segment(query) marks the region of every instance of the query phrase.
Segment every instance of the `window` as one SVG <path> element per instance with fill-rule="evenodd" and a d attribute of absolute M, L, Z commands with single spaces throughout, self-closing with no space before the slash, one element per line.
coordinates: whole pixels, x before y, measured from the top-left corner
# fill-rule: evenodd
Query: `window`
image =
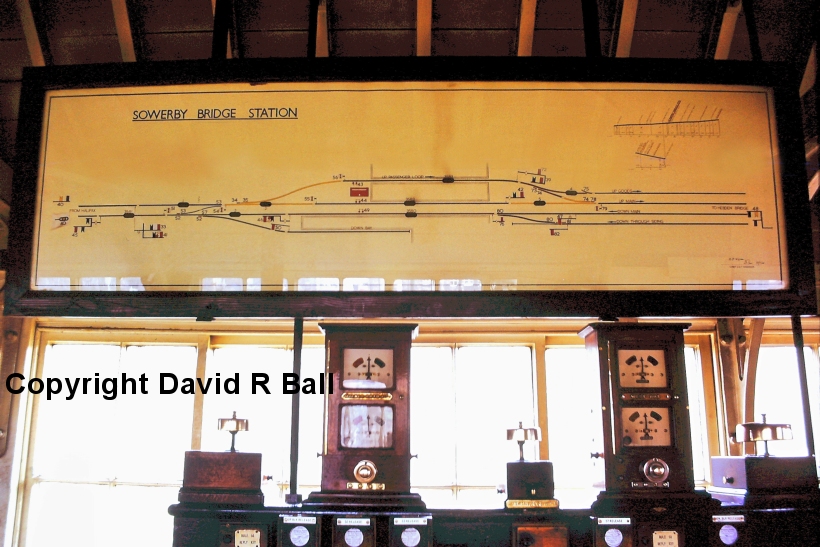
<path fill-rule="evenodd" d="M 806 432 L 803 417 L 802 397 L 800 392 L 796 351 L 794 346 L 763 346 L 759 354 L 754 396 L 755 420 L 762 420 L 762 414 L 766 414 L 766 421 L 772 423 L 787 423 L 792 425 L 793 440 L 772 442 L 768 443 L 769 452 L 773 455 L 784 456 L 806 456 L 808 453 L 806 445 Z M 815 446 L 820 446 L 820 388 L 820 364 L 816 348 L 804 347 L 814 435 Z M 763 454 L 763 443 L 758 443 L 757 452 Z"/>
<path fill-rule="evenodd" d="M 702 364 L 700 354 L 697 347 L 685 346 L 684 352 L 689 409 L 691 439 L 692 445 L 694 479 L 696 483 L 702 484 L 708 481 L 710 476 L 710 457 L 708 437 L 709 433 L 706 417 L 706 410 Z"/>
<path fill-rule="evenodd" d="M 25 452 L 22 504 L 15 509 L 27 547 L 57 544 L 66 537 L 85 537 L 89 545 L 104 545 L 115 535 L 124 547 L 168 542 L 174 521 L 166 509 L 177 501 L 186 450 L 225 451 L 230 445 L 230 434 L 217 430 L 217 419 L 230 417 L 234 411 L 251 422 L 249 431 L 236 436 L 237 450 L 262 453 L 263 492 L 267 506 L 282 506 L 289 490 L 291 397 L 282 394 L 282 374 L 292 372 L 291 333 L 281 327 L 273 334 L 237 330 L 226 334 L 180 331 L 86 331 L 42 329 L 30 377 L 87 378 L 89 395 L 69 397 L 67 388 L 49 401 L 44 394 L 30 399 L 30 439 Z M 550 340 L 566 339 L 571 345 L 545 347 L 545 335 L 533 334 L 530 326 L 527 331 L 448 333 L 445 329 L 414 343 L 411 352 L 411 454 L 411 486 L 430 508 L 502 508 L 506 499 L 506 462 L 518 460 L 518 444 L 506 440 L 506 429 L 539 425 L 544 426 L 542 443 L 525 443 L 525 459 L 534 460 L 548 452 L 555 469 L 556 496 L 564 508 L 589 507 L 604 486 L 604 460 L 589 457 L 603 450 L 598 366 L 574 335 L 549 336 Z M 304 498 L 321 487 L 324 397 L 304 394 L 300 397 L 298 491 Z M 709 460 L 705 443 L 699 450 L 696 440 L 704 438 L 703 389 L 698 348 L 686 347 L 691 406 L 702 410 L 692 413 L 696 468 Z M 324 348 L 317 330 L 306 337 L 302 355 L 302 375 L 316 378 L 325 368 Z M 184 378 L 211 378 L 205 394 L 159 395 L 159 374 L 173 372 L 180 388 Z M 270 394 L 251 395 L 250 373 L 268 373 Z M 147 395 L 130 393 L 140 389 L 139 375 L 148 377 Z M 236 374 L 240 395 L 226 392 Z M 123 395 L 123 374 L 138 381 L 126 383 Z M 100 379 L 99 394 L 94 394 L 96 373 Z"/>
<path fill-rule="evenodd" d="M 123 374 L 136 379 L 144 372 L 148 378 L 158 377 L 160 372 L 172 372 L 181 376 L 195 376 L 197 348 L 188 346 L 137 346 L 74 344 L 48 344 L 39 378 L 89 378 L 88 394 L 71 397 L 64 386 L 63 392 L 49 400 L 44 395 L 35 399 L 35 427 L 31 445 L 32 465 L 26 482 L 28 515 L 26 544 L 30 547 L 48 546 L 63 543 L 66 537 L 88 538 L 88 545 L 106 545 L 116 536 L 118 545 L 138 546 L 155 543 L 167 543 L 172 534 L 173 521 L 166 508 L 176 502 L 182 471 L 182 452 L 190 448 L 193 406 L 189 397 L 160 396 L 157 389 L 150 389 L 148 395 L 141 394 L 135 381 L 136 396 L 122 383 Z M 102 382 L 105 377 L 117 379 L 116 391 L 111 382 Z M 97 384 L 97 375 L 100 381 L 100 395 L 93 395 Z M 129 524 L 139 520 L 140 526 Z"/>
<path fill-rule="evenodd" d="M 589 507 L 605 486 L 604 447 L 602 435 L 603 430 L 600 376 L 597 360 L 592 358 L 584 347 L 558 347 L 547 349 L 545 354 L 546 372 L 547 408 L 549 436 L 549 459 L 553 462 L 556 496 L 564 508 Z M 592 458 L 593 453 L 601 454 L 600 458 Z"/>
<path fill-rule="evenodd" d="M 411 461 L 411 483 L 413 491 L 420 493 L 428 507 L 493 508 L 502 507 L 507 495 L 498 488 L 506 483 L 506 462 L 518 459 L 518 444 L 506 440 L 506 430 L 517 426 L 520 421 L 530 428 L 535 422 L 532 350 L 525 346 L 441 346 L 437 347 L 413 347 L 411 355 L 411 452 L 419 456 Z M 527 443 L 527 459 L 535 459 L 536 443 Z"/>

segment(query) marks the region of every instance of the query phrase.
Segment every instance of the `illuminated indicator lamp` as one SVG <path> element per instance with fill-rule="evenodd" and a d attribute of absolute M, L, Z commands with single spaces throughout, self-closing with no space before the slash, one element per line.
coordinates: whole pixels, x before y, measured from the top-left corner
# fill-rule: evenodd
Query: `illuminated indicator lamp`
<path fill-rule="evenodd" d="M 519 461 L 524 461 L 523 447 L 525 442 L 533 440 L 536 441 L 540 441 L 540 428 L 537 427 L 533 428 L 523 428 L 522 422 L 519 422 L 518 428 L 507 430 L 507 440 L 513 440 L 518 442 L 520 457 Z"/>
<path fill-rule="evenodd" d="M 248 419 L 238 419 L 236 415 L 236 411 L 234 411 L 232 417 L 232 418 L 218 420 L 218 429 L 221 431 L 228 431 L 232 436 L 230 452 L 236 452 L 235 447 L 235 436 L 237 432 L 248 430 Z"/>
<path fill-rule="evenodd" d="M 769 441 L 783 440 L 790 440 L 793 438 L 790 424 L 772 424 L 766 422 L 766 414 L 762 414 L 762 423 L 755 422 L 739 424 L 736 427 L 736 442 L 764 442 L 764 457 L 769 457 L 768 444 Z"/>

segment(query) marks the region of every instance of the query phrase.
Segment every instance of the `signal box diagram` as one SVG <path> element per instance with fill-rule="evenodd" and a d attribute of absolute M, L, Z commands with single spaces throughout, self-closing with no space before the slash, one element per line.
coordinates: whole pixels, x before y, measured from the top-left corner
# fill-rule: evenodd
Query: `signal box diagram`
<path fill-rule="evenodd" d="M 788 287 L 780 175 L 771 90 L 744 86 L 490 82 L 337 83 L 238 84 L 50 91 L 43 129 L 32 284 L 34 290 L 558 290 L 784 289 Z"/>

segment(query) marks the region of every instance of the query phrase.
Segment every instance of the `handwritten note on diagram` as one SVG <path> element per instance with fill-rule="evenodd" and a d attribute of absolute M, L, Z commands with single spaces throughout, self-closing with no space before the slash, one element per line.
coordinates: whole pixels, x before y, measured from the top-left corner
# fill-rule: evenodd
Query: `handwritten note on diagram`
<path fill-rule="evenodd" d="M 686 85 L 535 83 L 338 83 L 217 85 L 55 91 L 47 95 L 31 287 L 36 290 L 680 290 L 782 289 L 788 286 L 779 165 L 771 95 L 765 88 Z"/>

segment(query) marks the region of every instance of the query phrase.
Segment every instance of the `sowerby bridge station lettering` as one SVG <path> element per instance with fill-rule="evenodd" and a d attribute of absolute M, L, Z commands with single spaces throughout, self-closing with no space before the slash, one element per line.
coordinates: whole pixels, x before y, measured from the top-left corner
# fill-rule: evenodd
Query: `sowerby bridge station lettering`
<path fill-rule="evenodd" d="M 156 109 L 134 110 L 132 114 L 132 121 L 137 122 L 178 121 L 210 120 L 283 119 L 298 119 L 298 107 L 259 107 L 249 108 L 245 111 L 240 111 L 236 108 L 230 107 L 224 108 L 184 109 Z"/>

